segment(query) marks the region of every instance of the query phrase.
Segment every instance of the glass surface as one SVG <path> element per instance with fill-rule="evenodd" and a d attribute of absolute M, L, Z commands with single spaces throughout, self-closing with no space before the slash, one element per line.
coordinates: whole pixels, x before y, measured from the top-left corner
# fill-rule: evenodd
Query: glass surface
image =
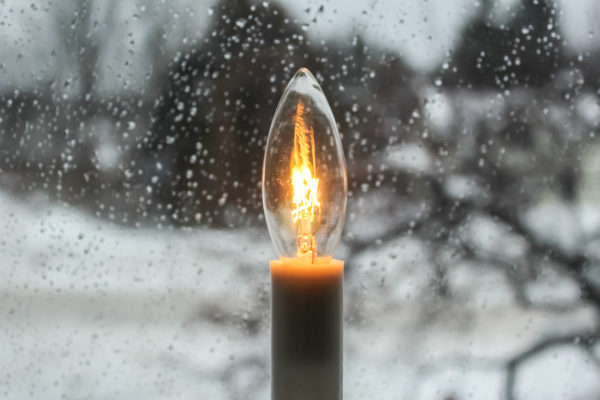
<path fill-rule="evenodd" d="M 266 222 L 277 253 L 281 257 L 295 257 L 301 253 L 300 247 L 304 235 L 308 236 L 313 235 L 316 242 L 314 256 L 331 257 L 340 239 L 345 217 L 347 190 L 345 161 L 338 131 L 331 109 L 319 84 L 307 68 L 300 68 L 290 81 L 282 95 L 272 120 L 266 147 L 263 170 L 263 202 Z M 304 167 L 309 178 L 300 176 L 300 185 L 311 186 L 306 180 L 312 180 L 313 186 L 305 193 L 307 206 L 303 208 L 297 204 L 295 197 L 299 189 L 294 183 L 294 172 L 301 174 Z M 296 206 L 301 208 L 300 215 L 293 214 Z M 303 221 L 303 214 L 311 214 Z M 313 195 L 315 199 L 307 199 Z M 312 200 L 314 204 L 308 204 Z"/>
<path fill-rule="evenodd" d="M 335 119 L 346 164 L 348 197 L 344 226 L 333 257 L 344 261 L 344 400 L 600 400 L 600 1 L 596 0 L 303 0 L 0 0 L 0 399 L 266 400 L 270 398 L 270 260 L 277 259 L 265 220 L 285 236 L 280 247 L 298 255 L 283 187 L 289 183 L 290 163 L 280 162 L 282 218 L 262 208 L 261 178 L 269 129 L 285 88 L 300 67 L 308 68 L 325 93 L 333 118 L 322 110 L 319 125 Z M 315 148 L 315 178 L 337 145 L 323 139 Z M 321 179 L 322 206 L 341 208 Z M 317 253 L 330 246 L 317 243 Z"/>

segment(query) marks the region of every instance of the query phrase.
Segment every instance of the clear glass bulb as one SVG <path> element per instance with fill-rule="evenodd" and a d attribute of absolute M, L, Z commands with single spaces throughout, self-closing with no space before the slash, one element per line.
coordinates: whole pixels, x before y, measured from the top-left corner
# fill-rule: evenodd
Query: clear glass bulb
<path fill-rule="evenodd" d="M 263 166 L 262 189 L 264 211 L 268 229 L 278 255 L 282 258 L 296 257 L 310 259 L 313 263 L 316 258 L 331 258 L 339 241 L 345 217 L 347 190 L 345 161 L 338 131 L 331 109 L 320 86 L 308 69 L 300 68 L 285 89 L 275 112 L 268 137 Z"/>

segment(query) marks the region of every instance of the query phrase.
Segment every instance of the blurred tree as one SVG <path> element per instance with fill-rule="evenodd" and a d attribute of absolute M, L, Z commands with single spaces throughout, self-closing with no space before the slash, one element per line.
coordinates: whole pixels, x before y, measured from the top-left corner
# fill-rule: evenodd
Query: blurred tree
<path fill-rule="evenodd" d="M 200 220 L 207 223 L 221 225 L 247 217 L 252 221 L 261 210 L 260 185 L 263 151 L 271 119 L 285 83 L 300 66 L 307 66 L 319 77 L 325 77 L 325 88 L 345 138 L 344 143 L 347 149 L 362 140 L 368 140 L 370 146 L 356 146 L 357 159 L 383 150 L 388 142 L 389 133 L 383 123 L 387 119 L 405 120 L 418 106 L 416 97 L 408 82 L 409 71 L 397 57 L 370 50 L 359 39 L 351 46 L 321 43 L 317 45 L 309 43 L 299 24 L 293 21 L 282 8 L 274 5 L 260 6 L 246 0 L 224 0 L 215 5 L 212 23 L 202 44 L 185 52 L 171 63 L 150 138 L 146 138 L 139 157 L 144 160 L 146 180 L 156 188 L 158 213 L 178 224 L 190 225 Z M 351 171 L 351 188 L 366 180 L 362 166 Z M 356 110 L 359 99 L 364 100 L 366 95 L 371 104 Z"/>
<path fill-rule="evenodd" d="M 447 72 L 443 79 L 446 84 L 457 84 L 463 86 L 497 88 L 540 86 L 552 80 L 558 68 L 565 65 L 562 42 L 558 28 L 557 10 L 545 0 L 535 1 L 523 1 L 517 4 L 518 10 L 507 23 L 495 21 L 492 15 L 493 0 L 484 0 L 478 12 L 470 23 L 466 25 L 464 30 L 453 53 L 453 64 L 460 73 Z"/>

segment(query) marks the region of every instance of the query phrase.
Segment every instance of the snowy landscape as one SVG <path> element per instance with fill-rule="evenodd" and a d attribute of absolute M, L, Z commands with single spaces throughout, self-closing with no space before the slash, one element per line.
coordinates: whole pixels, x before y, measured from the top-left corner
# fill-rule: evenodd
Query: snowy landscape
<path fill-rule="evenodd" d="M 269 395 L 269 279 L 267 263 L 274 255 L 266 230 L 239 230 L 191 229 L 187 231 L 128 229 L 105 223 L 71 208 L 25 204 L 4 193 L 2 197 L 2 322 L 0 356 L 3 373 L 1 395 L 6 398 L 155 398 L 268 399 Z M 449 300 L 437 299 L 431 288 L 432 268 L 423 242 L 406 237 L 361 253 L 352 263 L 358 267 L 345 281 L 344 386 L 346 399 L 397 399 L 503 398 L 508 360 L 548 337 L 566 337 L 598 327 L 598 312 L 591 306 L 581 305 L 552 309 L 553 302 L 578 302 L 577 286 L 551 275 L 528 288 L 534 297 L 549 307 L 534 311 L 518 306 L 502 272 L 470 263 L 453 264 L 448 280 L 454 294 Z M 517 370 L 515 388 L 516 398 L 541 399 L 555 398 L 592 399 L 600 392 L 600 365 L 597 359 L 577 346 L 581 339 L 575 337 L 529 359 Z M 470 227 L 486 247 L 508 239 L 481 220 Z M 595 345 L 596 358 L 600 353 L 600 346 Z"/>

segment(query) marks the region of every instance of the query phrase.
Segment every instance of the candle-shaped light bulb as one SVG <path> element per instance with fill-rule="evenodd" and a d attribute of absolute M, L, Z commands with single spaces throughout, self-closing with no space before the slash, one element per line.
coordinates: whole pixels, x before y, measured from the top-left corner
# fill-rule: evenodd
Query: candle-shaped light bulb
<path fill-rule="evenodd" d="M 300 68 L 287 86 L 276 109 L 268 136 L 263 167 L 263 203 L 268 229 L 276 250 L 280 258 L 300 258 L 314 263 L 317 258 L 330 259 L 339 241 L 345 216 L 347 191 L 345 163 L 340 138 L 331 109 L 320 86 L 312 74 L 305 68 Z"/>
<path fill-rule="evenodd" d="M 342 400 L 342 314 L 343 292 L 343 261 L 331 258 L 339 240 L 344 222 L 347 192 L 345 163 L 340 139 L 332 111 L 317 81 L 307 69 L 301 67 L 287 85 L 275 112 L 268 137 L 263 168 L 263 202 L 266 222 L 279 258 L 270 262 L 272 330 L 271 358 L 272 400 Z"/>

